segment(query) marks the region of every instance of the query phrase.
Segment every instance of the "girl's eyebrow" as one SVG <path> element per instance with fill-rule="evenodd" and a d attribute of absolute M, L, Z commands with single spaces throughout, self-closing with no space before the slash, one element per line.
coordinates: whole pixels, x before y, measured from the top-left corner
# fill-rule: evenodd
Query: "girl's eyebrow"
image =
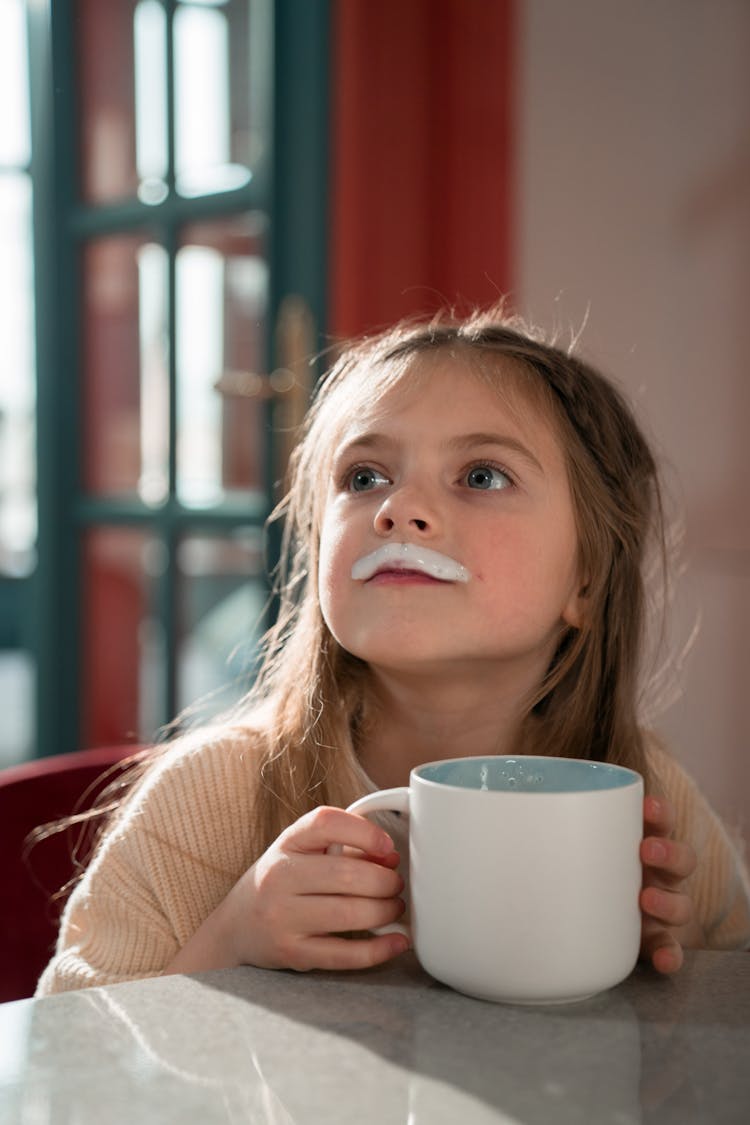
<path fill-rule="evenodd" d="M 449 439 L 446 444 L 448 448 L 460 451 L 473 449 L 479 446 L 496 446 L 510 451 L 525 459 L 534 469 L 543 474 L 544 469 L 540 461 L 530 449 L 515 437 L 493 432 L 478 432 L 458 435 Z M 394 447 L 398 445 L 398 441 L 389 435 L 376 432 L 367 432 L 355 436 L 337 451 L 337 459 L 349 456 L 355 450 L 367 450 L 376 447 Z"/>
<path fill-rule="evenodd" d="M 540 473 L 544 473 L 543 467 L 539 460 L 531 450 L 519 440 L 511 436 L 492 432 L 480 432 L 455 436 L 447 443 L 450 448 L 461 450 L 490 445 L 502 447 L 515 453 L 523 458 Z"/>
<path fill-rule="evenodd" d="M 355 435 L 336 451 L 336 458 L 343 458 L 348 456 L 355 450 L 365 450 L 380 446 L 394 447 L 399 443 L 393 438 L 386 434 L 374 432 L 367 432 L 359 435 Z"/>

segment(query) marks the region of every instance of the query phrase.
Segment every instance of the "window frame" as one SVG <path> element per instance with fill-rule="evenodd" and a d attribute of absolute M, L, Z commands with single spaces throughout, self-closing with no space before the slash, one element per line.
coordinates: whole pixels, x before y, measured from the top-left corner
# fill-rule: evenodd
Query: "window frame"
<path fill-rule="evenodd" d="M 154 232 L 169 255 L 169 314 L 170 433 L 175 436 L 175 262 L 181 226 L 197 220 L 227 216 L 257 208 L 269 215 L 271 235 L 269 251 L 270 286 L 268 323 L 273 330 L 286 295 L 302 297 L 316 327 L 315 350 L 320 350 L 326 322 L 329 0 L 274 0 L 272 4 L 270 103 L 271 162 L 267 172 L 240 189 L 188 199 L 173 194 L 156 206 L 132 200 L 112 205 L 83 204 L 78 196 L 78 110 L 75 80 L 75 0 L 42 0 L 29 6 L 37 372 L 38 563 L 33 580 L 33 650 L 37 661 L 36 752 L 40 757 L 81 748 L 82 598 L 82 535 L 87 529 L 116 525 L 155 530 L 166 543 L 169 561 L 159 587 L 157 611 L 168 639 L 162 721 L 170 721 L 176 712 L 176 552 L 179 539 L 188 532 L 228 533 L 239 527 L 261 527 L 273 503 L 271 463 L 267 467 L 268 492 L 258 504 L 229 500 L 201 509 L 183 507 L 175 493 L 175 441 L 170 441 L 170 497 L 156 510 L 137 501 L 85 496 L 81 480 L 81 352 L 81 246 L 99 236 L 144 229 Z M 168 119 L 172 122 L 172 36 L 167 34 Z M 267 344 L 268 372 L 277 365 L 277 342 L 271 330 Z M 174 127 L 170 125 L 169 187 L 173 188 Z M 170 32 L 177 0 L 163 0 Z M 279 543 L 274 539 L 267 546 L 271 564 Z M 277 455 L 270 442 L 269 461 Z"/>

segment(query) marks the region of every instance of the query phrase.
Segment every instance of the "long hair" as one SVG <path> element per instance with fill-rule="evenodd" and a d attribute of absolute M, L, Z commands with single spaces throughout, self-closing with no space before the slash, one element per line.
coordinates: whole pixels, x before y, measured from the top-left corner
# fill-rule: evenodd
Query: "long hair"
<path fill-rule="evenodd" d="M 644 565 L 651 548 L 665 565 L 662 503 L 655 460 L 630 408 L 611 382 L 590 366 L 496 307 L 461 320 L 447 311 L 428 321 L 408 321 L 346 347 L 317 388 L 290 462 L 287 493 L 271 518 L 283 522 L 281 560 L 275 577 L 279 608 L 276 623 L 264 639 L 255 685 L 225 721 L 242 730 L 257 752 L 260 781 L 255 811 L 257 836 L 261 850 L 300 815 L 319 804 L 347 805 L 364 791 L 368 783 L 358 759 L 368 681 L 368 666 L 339 645 L 324 622 L 318 599 L 318 553 L 326 484 L 337 439 L 360 405 L 375 403 L 412 370 L 417 360 L 449 353 L 499 392 L 546 413 L 565 456 L 577 531 L 579 574 L 586 576 L 581 626 L 563 631 L 547 673 L 526 706 L 521 736 L 522 751 L 615 762 L 648 774 L 643 735 L 638 725 L 638 690 L 646 611 Z"/>
<path fill-rule="evenodd" d="M 324 482 L 337 433 L 362 403 L 373 403 L 404 376 L 418 358 L 446 352 L 471 363 L 484 379 L 505 395 L 509 378 L 531 404 L 547 410 L 565 455 L 578 537 L 580 573 L 586 576 L 583 621 L 563 633 L 547 674 L 527 706 L 523 746 L 536 752 L 619 763 L 648 774 L 643 736 L 638 723 L 638 695 L 645 622 L 644 564 L 650 549 L 665 564 L 662 503 L 655 460 L 630 408 L 612 383 L 585 362 L 542 339 L 519 321 L 493 309 L 461 320 L 444 313 L 428 322 L 407 322 L 346 348 L 319 387 L 291 462 L 289 491 L 275 515 L 284 520 L 284 552 L 279 584 L 280 610 L 277 623 L 267 639 L 263 666 L 248 706 L 273 701 L 274 722 L 267 735 L 262 774 L 264 785 L 277 801 L 265 802 L 269 840 L 291 820 L 315 804 L 348 802 L 365 783 L 355 753 L 367 683 L 367 666 L 341 648 L 328 629 L 317 601 L 317 568 Z"/>

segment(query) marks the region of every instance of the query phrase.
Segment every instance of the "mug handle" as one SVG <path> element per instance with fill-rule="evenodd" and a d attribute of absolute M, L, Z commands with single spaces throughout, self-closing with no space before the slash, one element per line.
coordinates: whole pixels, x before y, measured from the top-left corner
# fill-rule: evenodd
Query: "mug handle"
<path fill-rule="evenodd" d="M 373 792 L 359 799 L 349 806 L 345 811 L 363 815 L 377 811 L 390 811 L 403 813 L 408 816 L 410 809 L 410 791 L 408 787 L 400 787 Z M 377 935 L 396 933 L 403 935 L 411 942 L 411 934 L 408 928 L 399 923 L 394 923 L 380 927 L 375 928 L 371 931 Z M 343 849 L 340 844 L 331 844 L 326 851 L 328 855 L 340 855 Z"/>

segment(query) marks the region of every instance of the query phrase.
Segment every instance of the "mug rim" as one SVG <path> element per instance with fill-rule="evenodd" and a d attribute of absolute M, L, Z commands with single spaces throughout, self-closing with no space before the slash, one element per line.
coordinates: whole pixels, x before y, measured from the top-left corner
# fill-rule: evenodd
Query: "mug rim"
<path fill-rule="evenodd" d="M 596 793 L 608 793 L 626 790 L 643 783 L 643 776 L 635 770 L 615 763 L 601 762 L 595 760 L 547 755 L 540 755 L 506 754 L 508 755 L 481 755 L 441 759 L 421 763 L 410 770 L 410 785 L 417 782 L 421 785 L 442 790 L 452 790 L 464 793 L 482 793 L 489 796 L 521 798 L 530 797 L 537 799 L 546 797 L 559 799 L 568 796 L 594 795 Z M 544 792 L 514 791 L 510 789 L 486 790 L 421 776 L 421 770 L 457 762 L 490 762 L 499 760 L 525 762 L 523 763 L 575 762 L 594 770 L 598 768 L 628 779 L 619 783 L 599 789 L 590 789 L 583 787 Z"/>

